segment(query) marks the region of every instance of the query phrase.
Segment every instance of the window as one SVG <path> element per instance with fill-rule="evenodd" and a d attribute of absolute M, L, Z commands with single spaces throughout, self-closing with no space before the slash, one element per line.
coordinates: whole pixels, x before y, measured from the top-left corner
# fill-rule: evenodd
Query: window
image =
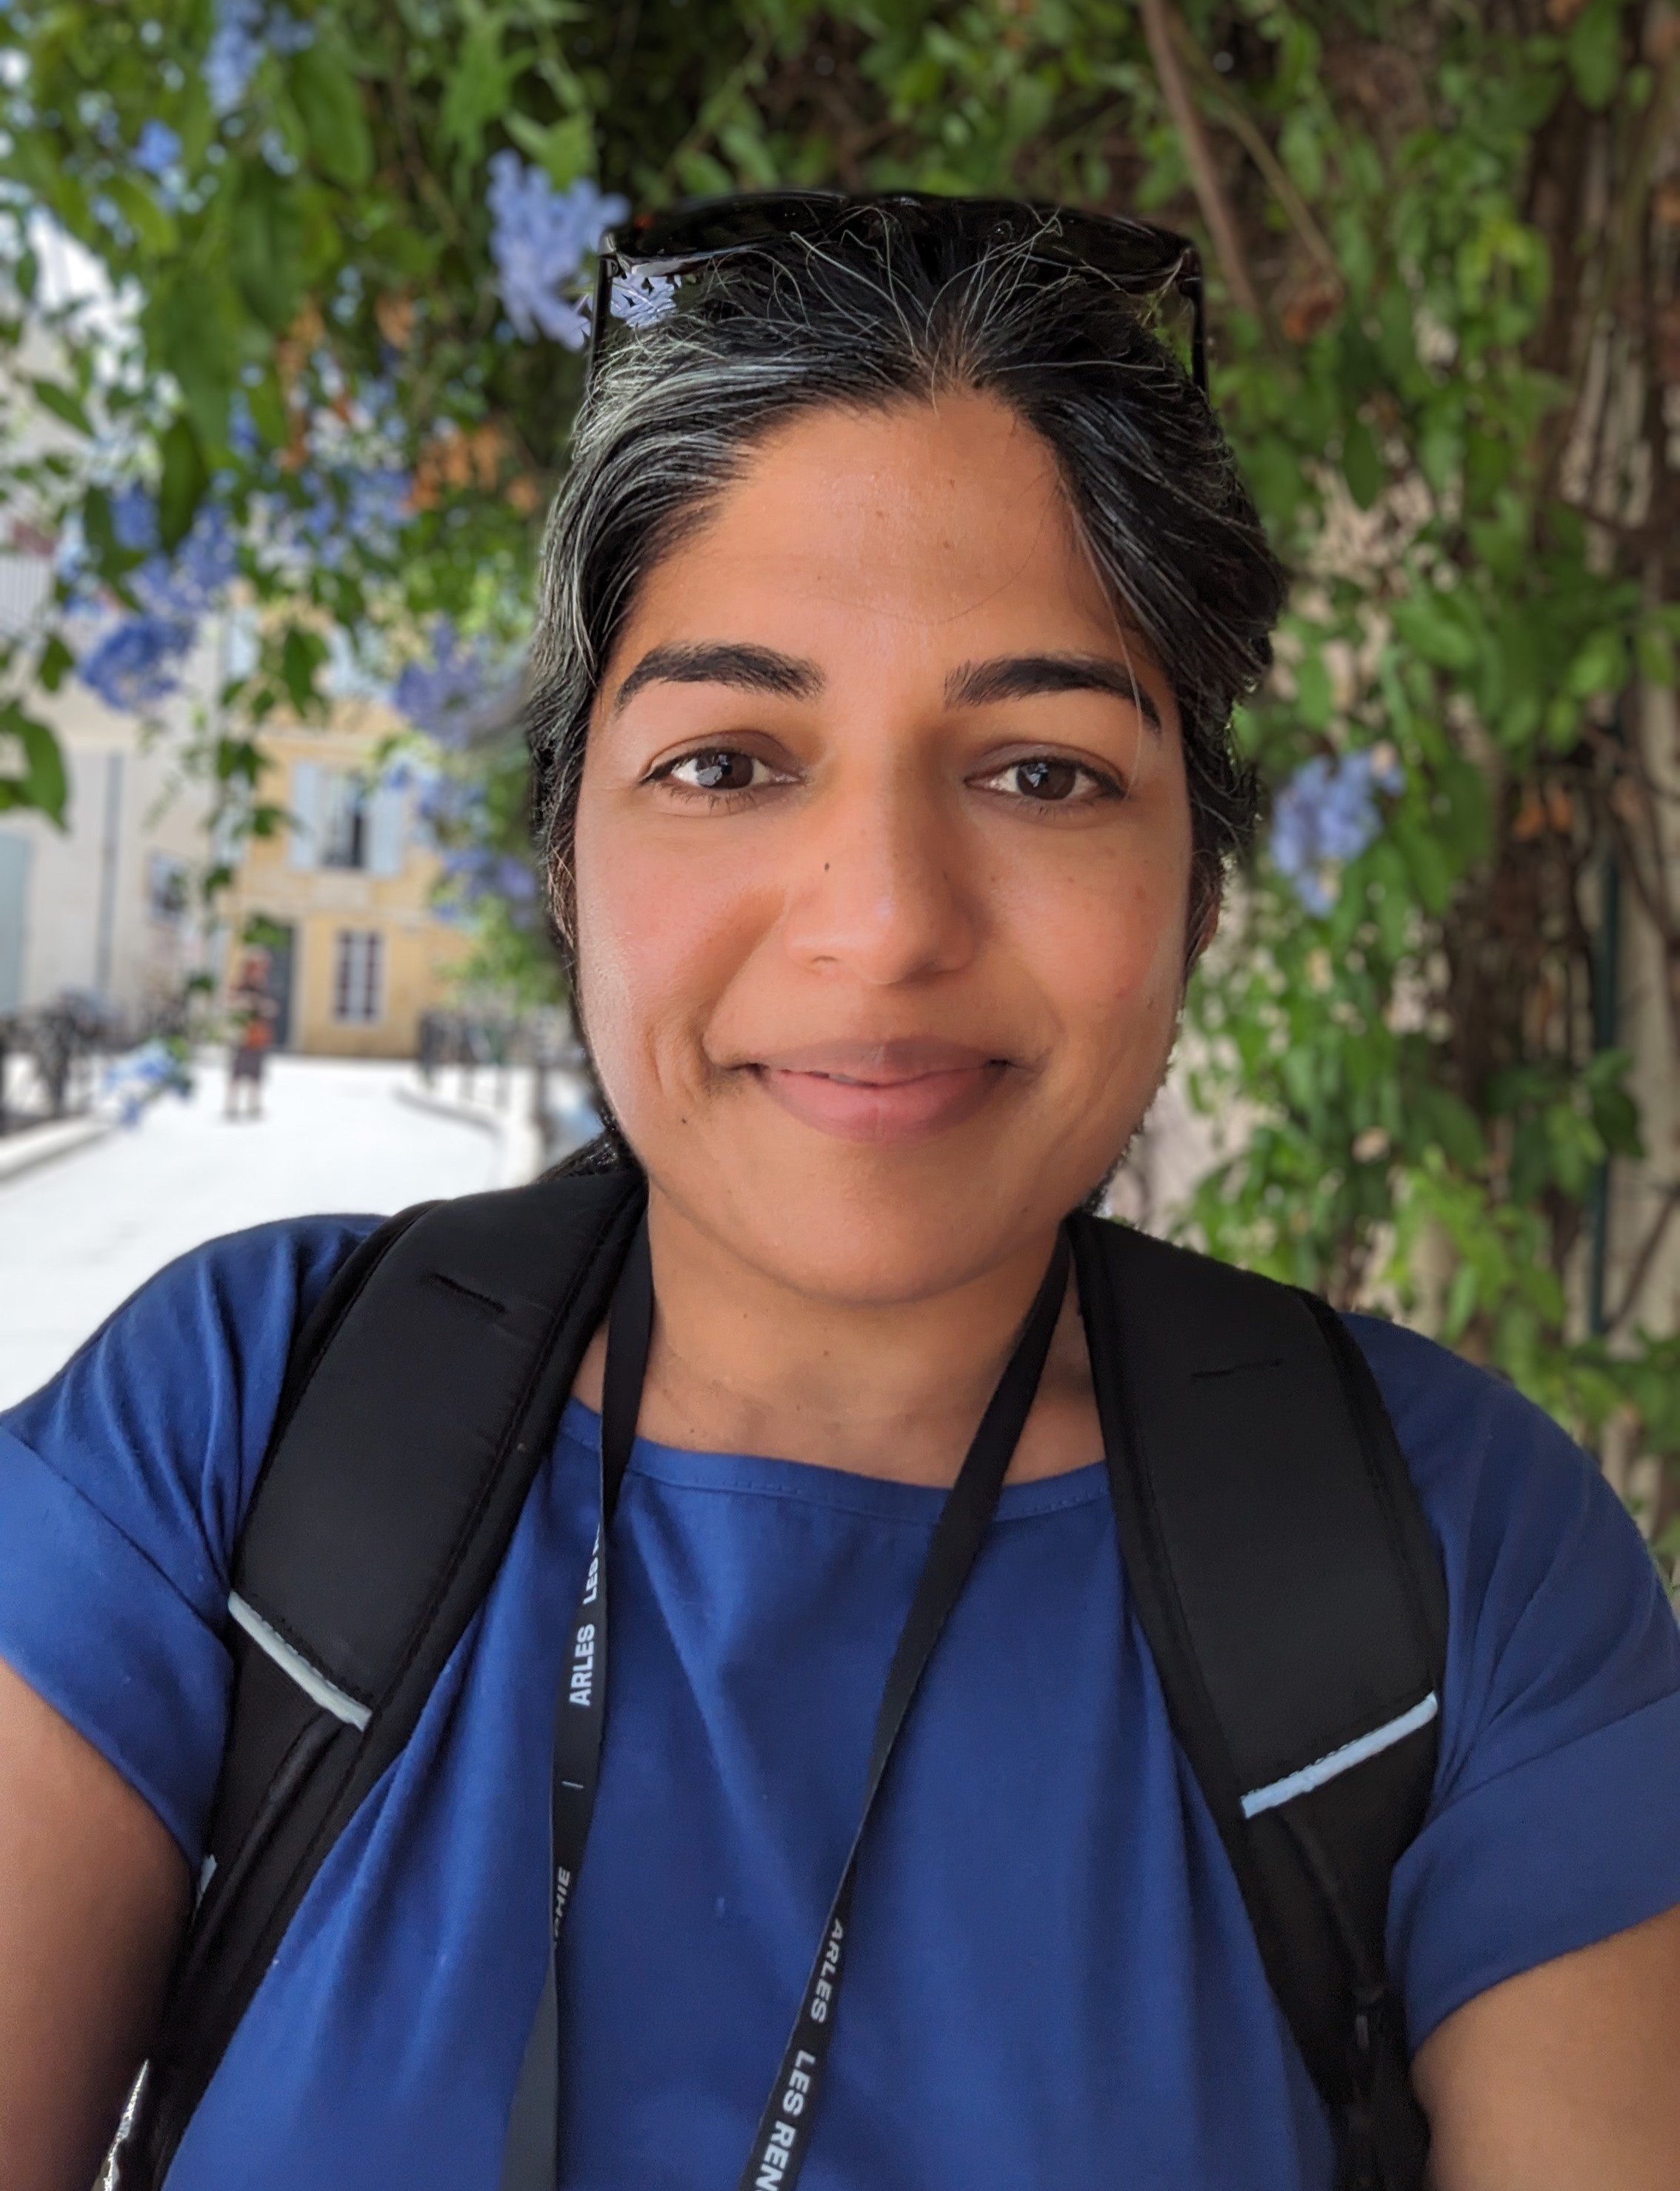
<path fill-rule="evenodd" d="M 336 937 L 333 1011 L 336 1022 L 368 1025 L 379 1022 L 382 1014 L 383 937 L 375 930 L 339 930 Z"/>
<path fill-rule="evenodd" d="M 290 822 L 288 861 L 293 868 L 352 870 L 389 877 L 401 873 L 410 832 L 410 792 L 402 783 L 389 781 L 372 788 L 364 771 L 327 768 L 315 761 L 299 761 L 292 764 L 288 802 Z"/>
<path fill-rule="evenodd" d="M 367 865 L 367 797 L 366 783 L 359 775 L 345 771 L 323 771 L 320 822 L 320 861 L 322 867 L 358 870 Z"/>

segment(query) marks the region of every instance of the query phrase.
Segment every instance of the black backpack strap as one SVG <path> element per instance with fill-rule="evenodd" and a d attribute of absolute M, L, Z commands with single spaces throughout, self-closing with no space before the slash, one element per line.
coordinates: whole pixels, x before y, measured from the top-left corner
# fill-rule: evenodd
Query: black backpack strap
<path fill-rule="evenodd" d="M 1385 1969 L 1389 1876 L 1421 1823 L 1433 1781 L 1447 1608 L 1439 1559 L 1373 1377 L 1337 1316 L 1316 1299 L 1097 1219 L 1073 1220 L 1076 1265 L 1127 1579 L 1176 1729 L 1230 1857 L 1272 1987 L 1340 2131 L 1347 2191 L 1419 2191 L 1427 2154 L 1427 2129 L 1410 2089 L 1404 2017 Z"/>
<path fill-rule="evenodd" d="M 228 1638 L 236 1666 L 231 1724 L 201 1892 L 140 2103 L 117 2158 L 116 2182 L 150 2191 L 162 2182 L 181 2135 L 314 1876 L 359 1804 L 406 1744 L 432 1687 L 495 1577 L 639 1220 L 645 1192 L 639 1175 L 621 1170 L 433 1204 L 390 1221 L 350 1257 L 296 1340 L 274 1434 L 236 1551 Z"/>

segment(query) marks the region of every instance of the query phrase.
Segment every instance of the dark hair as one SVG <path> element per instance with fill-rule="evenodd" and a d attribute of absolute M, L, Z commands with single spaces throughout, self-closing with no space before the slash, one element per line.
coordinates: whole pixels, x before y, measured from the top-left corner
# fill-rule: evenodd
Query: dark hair
<path fill-rule="evenodd" d="M 1192 938 L 1219 896 L 1227 859 L 1249 842 L 1256 816 L 1255 779 L 1230 743 L 1232 707 L 1265 673 L 1284 583 L 1212 410 L 1136 304 L 1102 276 L 1036 258 L 1022 245 L 977 247 L 960 225 L 912 234 L 879 209 L 850 220 L 827 242 L 719 261 L 682 287 L 671 310 L 649 325 L 614 330 L 577 422 L 574 458 L 550 521 L 527 705 L 535 817 L 546 856 L 555 925 L 573 976 L 572 844 L 584 750 L 597 686 L 638 587 L 658 560 L 700 523 L 759 439 L 795 414 L 828 406 L 874 407 L 961 389 L 993 394 L 1041 436 L 1055 456 L 1083 540 L 1125 623 L 1142 635 L 1171 684 L 1180 706 L 1193 821 Z"/>

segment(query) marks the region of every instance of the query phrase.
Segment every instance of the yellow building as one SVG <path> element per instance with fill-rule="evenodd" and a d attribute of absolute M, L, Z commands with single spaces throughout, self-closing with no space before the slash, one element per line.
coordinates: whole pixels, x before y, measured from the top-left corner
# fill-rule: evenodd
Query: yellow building
<path fill-rule="evenodd" d="M 470 948 L 464 933 L 439 916 L 430 903 L 439 862 L 417 827 L 413 786 L 373 781 L 371 764 L 380 743 L 396 726 L 387 711 L 368 703 L 341 705 L 327 729 L 266 726 L 262 741 L 272 763 L 261 797 L 287 808 L 292 824 L 274 837 L 246 841 L 225 907 L 230 925 L 230 977 L 236 972 L 248 936 L 268 948 L 276 1046 L 309 1054 L 392 1058 L 414 1056 L 421 1014 L 447 1001 L 449 975 Z"/>

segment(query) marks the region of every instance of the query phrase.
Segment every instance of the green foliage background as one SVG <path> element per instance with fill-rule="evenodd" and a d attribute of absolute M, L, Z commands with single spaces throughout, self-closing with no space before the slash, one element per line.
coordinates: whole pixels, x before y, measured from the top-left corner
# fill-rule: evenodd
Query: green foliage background
<path fill-rule="evenodd" d="M 51 528 L 75 519 L 105 583 L 120 591 L 133 568 L 111 533 L 110 493 L 128 475 L 159 487 L 166 543 L 184 535 L 209 479 L 236 512 L 285 493 L 342 390 L 387 378 L 417 506 L 396 542 L 348 544 L 333 566 L 277 576 L 248 548 L 245 582 L 267 606 L 262 659 L 237 690 L 216 764 L 232 795 L 255 788 L 265 714 L 312 707 L 325 628 L 411 635 L 436 614 L 509 645 L 524 628 L 541 512 L 563 464 L 579 361 L 503 328 L 489 253 L 487 162 L 510 146 L 564 185 L 585 174 L 646 206 L 686 194 L 792 182 L 1030 194 L 1153 212 L 1203 238 L 1214 296 L 1216 400 L 1296 585 L 1275 679 L 1240 728 L 1274 785 L 1311 755 L 1392 747 L 1405 785 L 1324 915 L 1310 913 L 1263 856 L 1244 880 L 1193 1011 L 1199 1101 L 1216 1117 L 1240 1099 L 1254 1130 L 1198 1196 L 1192 1222 L 1216 1250 L 1351 1300 L 1376 1297 L 1506 1371 L 1591 1439 L 1616 1423 L 1638 1451 L 1680 1455 L 1680 1353 L 1671 1333 L 1642 1329 L 1640 1289 L 1676 1201 L 1674 1150 L 1648 1158 L 1618 1033 L 1612 902 L 1654 940 L 1671 1061 L 1680 1051 L 1680 916 L 1673 899 L 1673 774 L 1654 748 L 1680 637 L 1670 412 L 1680 366 L 1675 125 L 1680 34 L 1666 8 L 1608 0 L 297 0 L 312 43 L 263 60 L 243 105 L 219 121 L 201 74 L 216 16 L 210 0 L 16 0 L 0 31 L 18 54 L 3 144 L 19 328 L 31 293 L 31 208 L 43 208 L 139 299 L 122 368 L 73 316 L 61 325 L 63 369 L 33 390 L 78 441 L 44 459 L 9 444 L 0 492 Z M 0 800 L 54 807 L 63 774 L 28 696 L 71 666 L 52 624 L 12 659 L 3 717 L 17 762 Z M 1603 1278 L 1607 1169 L 1616 1160 L 1648 1183 L 1619 1294 Z M 126 156 L 152 116 L 181 137 L 185 191 L 157 189 Z M 259 437 L 242 452 L 229 427 L 237 390 Z"/>

